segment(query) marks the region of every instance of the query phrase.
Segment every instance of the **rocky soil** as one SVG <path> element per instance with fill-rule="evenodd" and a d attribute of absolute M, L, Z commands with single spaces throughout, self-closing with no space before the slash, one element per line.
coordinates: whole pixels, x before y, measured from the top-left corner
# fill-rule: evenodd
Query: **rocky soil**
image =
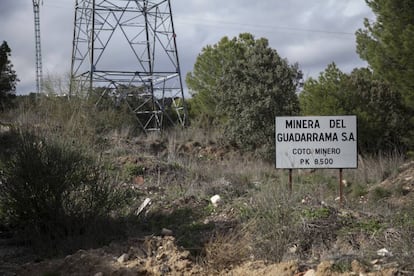
<path fill-rule="evenodd" d="M 263 261 L 247 261 L 234 267 L 230 267 L 221 271 L 215 271 L 210 268 L 206 268 L 198 264 L 190 257 L 190 253 L 176 246 L 174 237 L 168 236 L 154 236 L 141 239 L 137 238 L 121 243 L 114 243 L 98 249 L 80 250 L 73 254 L 59 259 L 37 262 L 29 262 L 18 267 L 14 266 L 7 267 L 5 263 L 2 264 L 2 275 L 92 275 L 96 276 L 109 275 L 269 275 L 292 276 L 323 276 L 334 275 L 338 276 L 353 275 L 382 276 L 405 275 L 413 275 L 409 272 L 400 270 L 397 263 L 386 263 L 376 271 L 367 272 L 370 268 L 353 259 L 351 270 L 343 273 L 337 271 L 333 261 L 324 261 L 312 267 L 297 261 L 290 261 L 274 264 L 267 263 Z M 375 260 L 378 264 L 385 260 Z"/>

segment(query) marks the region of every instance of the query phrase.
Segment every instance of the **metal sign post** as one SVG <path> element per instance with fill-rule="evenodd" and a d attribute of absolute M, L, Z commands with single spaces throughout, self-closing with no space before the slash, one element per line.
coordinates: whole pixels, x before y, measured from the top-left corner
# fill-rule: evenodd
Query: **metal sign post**
<path fill-rule="evenodd" d="M 343 185 L 344 187 L 343 182 L 343 169 L 341 169 L 343 168 L 339 169 L 339 192 L 340 196 L 339 199 L 339 203 L 340 207 L 343 207 Z"/>

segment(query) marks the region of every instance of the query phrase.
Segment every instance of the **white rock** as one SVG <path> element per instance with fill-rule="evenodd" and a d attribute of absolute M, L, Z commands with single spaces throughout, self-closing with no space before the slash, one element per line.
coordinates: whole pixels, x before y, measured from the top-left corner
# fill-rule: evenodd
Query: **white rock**
<path fill-rule="evenodd" d="M 389 256 L 392 256 L 392 253 L 387 250 L 386 248 L 382 248 L 382 249 L 377 250 L 377 255 L 380 256 L 385 257 Z"/>
<path fill-rule="evenodd" d="M 129 257 L 129 254 L 125 253 L 121 255 L 117 260 L 119 263 L 123 263 L 127 261 L 128 261 Z"/>
<path fill-rule="evenodd" d="M 162 228 L 161 233 L 161 235 L 166 236 L 173 236 L 173 231 L 169 229 L 165 228 Z"/>
<path fill-rule="evenodd" d="M 315 276 L 316 275 L 316 271 L 313 269 L 311 269 L 307 271 L 304 275 L 305 276 Z"/>
<path fill-rule="evenodd" d="M 288 248 L 289 253 L 293 253 L 292 254 L 296 253 L 298 248 L 297 244 L 294 244 Z"/>
<path fill-rule="evenodd" d="M 4 125 L 0 125 L 0 133 L 5 133 L 10 132 L 11 129 L 10 126 Z"/>
<path fill-rule="evenodd" d="M 150 198 L 146 198 L 142 204 L 140 206 L 136 212 L 137 217 L 145 208 L 151 204 L 151 200 Z"/>
<path fill-rule="evenodd" d="M 375 265 L 381 262 L 380 261 L 379 259 L 374 259 L 376 260 L 372 260 L 370 263 L 373 265 Z"/>
<path fill-rule="evenodd" d="M 217 195 L 215 195 L 210 198 L 210 200 L 214 207 L 218 207 L 221 202 L 221 198 L 220 196 L 216 194 Z"/>

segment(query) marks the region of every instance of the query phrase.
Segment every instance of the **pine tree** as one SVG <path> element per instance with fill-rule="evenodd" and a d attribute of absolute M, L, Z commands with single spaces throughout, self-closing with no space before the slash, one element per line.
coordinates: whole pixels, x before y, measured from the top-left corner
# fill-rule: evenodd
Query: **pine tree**
<path fill-rule="evenodd" d="M 366 18 L 364 23 L 365 28 L 357 31 L 357 51 L 362 59 L 366 60 L 372 69 L 376 77 L 380 78 L 386 81 L 403 95 L 405 103 L 411 110 L 414 110 L 414 28 L 414 1 L 410 0 L 365 0 L 376 16 L 376 22 L 371 22 Z"/>
<path fill-rule="evenodd" d="M 4 110 L 4 108 L 9 104 L 11 97 L 15 94 L 16 85 L 18 81 L 16 73 L 13 69 L 13 66 L 9 58 L 10 58 L 11 54 L 11 50 L 8 45 L 6 41 L 2 41 L 4 42 L 0 46 L 0 110 Z"/>

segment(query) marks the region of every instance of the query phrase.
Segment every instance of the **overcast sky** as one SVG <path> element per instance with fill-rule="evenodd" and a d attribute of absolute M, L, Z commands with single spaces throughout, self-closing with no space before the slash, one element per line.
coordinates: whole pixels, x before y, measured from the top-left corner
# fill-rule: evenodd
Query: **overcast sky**
<path fill-rule="evenodd" d="M 342 71 L 349 72 L 354 68 L 367 65 L 356 55 L 355 31 L 363 26 L 363 18 L 374 20 L 374 16 L 363 0 L 211 0 L 171 0 L 183 81 L 187 72 L 191 71 L 197 56 L 204 46 L 216 44 L 223 36 L 233 37 L 243 32 L 250 32 L 257 38 L 264 37 L 268 39 L 272 48 L 276 49 L 281 57 L 288 59 L 290 63 L 298 62 L 305 78 L 318 76 L 330 62 L 335 62 Z M 17 94 L 25 94 L 35 91 L 35 52 L 32 0 L 0 0 L 0 41 L 7 41 L 12 51 L 11 59 L 20 81 L 17 87 Z M 44 77 L 66 78 L 70 70 L 73 30 L 74 6 L 75 0 L 45 0 L 41 9 L 41 36 Z"/>

